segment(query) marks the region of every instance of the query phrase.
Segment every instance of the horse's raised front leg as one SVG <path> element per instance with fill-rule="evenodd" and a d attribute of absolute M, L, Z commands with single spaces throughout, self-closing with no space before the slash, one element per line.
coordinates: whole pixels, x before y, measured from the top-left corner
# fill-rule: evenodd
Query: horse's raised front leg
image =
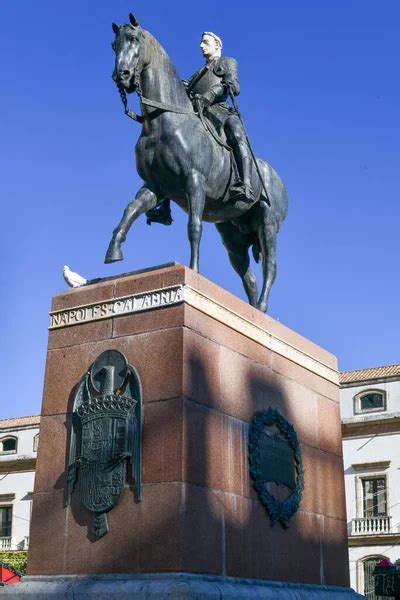
<path fill-rule="evenodd" d="M 137 193 L 134 201 L 129 204 L 124 211 L 123 216 L 118 226 L 114 229 L 110 243 L 106 253 L 104 263 L 110 263 L 123 260 L 123 255 L 121 249 L 121 245 L 124 241 L 132 223 L 141 215 L 155 206 L 159 200 L 156 194 L 148 187 L 145 184 Z"/>
<path fill-rule="evenodd" d="M 245 235 L 241 233 L 238 227 L 229 222 L 224 222 L 215 224 L 224 245 L 227 250 L 230 262 L 234 269 L 242 279 L 243 286 L 247 295 L 250 305 L 256 307 L 258 294 L 256 277 L 250 267 L 249 252 L 248 254 L 249 243 Z"/>
<path fill-rule="evenodd" d="M 205 187 L 204 177 L 197 172 L 193 171 L 189 175 L 186 186 L 186 193 L 187 197 L 189 218 L 188 223 L 188 236 L 190 244 L 190 266 L 195 272 L 199 272 L 199 255 L 200 243 L 202 232 L 202 219 L 205 202 Z"/>
<path fill-rule="evenodd" d="M 262 203 L 262 207 L 264 214 L 263 225 L 259 231 L 259 236 L 262 258 L 263 281 L 263 285 L 259 300 L 258 299 L 257 307 L 261 312 L 266 312 L 268 308 L 268 300 L 270 291 L 276 276 L 276 242 L 277 234 L 276 227 L 272 224 L 268 222 L 268 207 Z"/>

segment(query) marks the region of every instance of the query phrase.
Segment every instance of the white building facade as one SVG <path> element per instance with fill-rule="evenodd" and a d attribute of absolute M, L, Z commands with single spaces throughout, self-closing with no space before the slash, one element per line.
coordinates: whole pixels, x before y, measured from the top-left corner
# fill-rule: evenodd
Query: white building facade
<path fill-rule="evenodd" d="M 0 420 L 0 551 L 16 551 L 27 550 L 29 543 L 29 531 L 31 515 L 31 510 L 39 435 L 40 417 L 36 416 Z"/>
<path fill-rule="evenodd" d="M 370 600 L 375 600 L 372 572 L 376 563 L 385 558 L 393 562 L 400 558 L 400 364 L 341 373 L 341 405 L 344 465 L 349 543 L 349 554 L 351 586 Z"/>

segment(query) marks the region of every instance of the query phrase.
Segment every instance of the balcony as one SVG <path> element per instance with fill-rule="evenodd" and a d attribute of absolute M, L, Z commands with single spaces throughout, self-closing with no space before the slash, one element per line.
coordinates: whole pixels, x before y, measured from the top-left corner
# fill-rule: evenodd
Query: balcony
<path fill-rule="evenodd" d="M 10 550 L 11 548 L 12 542 L 12 538 L 10 537 L 0 537 L 0 550 Z"/>
<path fill-rule="evenodd" d="M 19 543 L 16 543 L 14 537 L 14 542 L 12 537 L 0 537 L 0 551 L 16 550 L 20 551 L 24 551 L 28 550 L 29 544 L 29 537 L 25 536 Z"/>
<path fill-rule="evenodd" d="M 392 517 L 388 516 L 381 516 L 379 517 L 374 517 L 356 518 L 352 519 L 351 531 L 350 535 L 354 536 L 367 535 L 377 535 L 388 534 L 392 533 L 391 525 L 391 521 Z"/>

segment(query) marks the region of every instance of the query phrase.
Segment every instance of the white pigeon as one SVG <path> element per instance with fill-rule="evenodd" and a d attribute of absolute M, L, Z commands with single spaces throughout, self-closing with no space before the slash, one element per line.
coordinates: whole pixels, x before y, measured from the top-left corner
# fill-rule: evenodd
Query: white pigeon
<path fill-rule="evenodd" d="M 66 264 L 63 269 L 63 274 L 65 282 L 71 287 L 74 288 L 80 287 L 86 284 L 87 280 L 83 277 L 77 273 L 70 270 L 70 269 Z"/>

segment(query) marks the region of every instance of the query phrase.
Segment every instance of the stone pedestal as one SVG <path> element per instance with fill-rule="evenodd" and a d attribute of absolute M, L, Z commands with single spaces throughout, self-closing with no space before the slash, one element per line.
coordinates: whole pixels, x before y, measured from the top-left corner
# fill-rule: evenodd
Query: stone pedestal
<path fill-rule="evenodd" d="M 169 589 L 180 590 L 179 598 L 214 598 L 203 590 L 214 590 L 218 597 L 301 598 L 356 597 L 349 586 L 346 518 L 342 456 L 337 363 L 334 356 L 185 267 L 174 264 L 143 272 L 112 278 L 54 296 L 52 307 L 33 508 L 27 577 L 19 592 L 43 589 L 43 597 L 49 597 L 51 585 L 62 598 L 75 586 L 76 598 L 85 586 L 107 582 L 107 597 L 113 597 L 109 587 L 114 581 L 116 597 L 121 597 L 121 582 L 148 590 L 164 581 L 164 596 L 155 594 L 146 597 L 175 597 Z M 89 532 L 92 516 L 79 503 L 79 495 L 74 493 L 71 507 L 63 506 L 73 389 L 99 354 L 108 349 L 120 350 L 138 371 L 143 385 L 143 501 L 136 504 L 128 484 L 118 505 L 108 515 L 110 531 L 104 538 L 93 540 Z M 247 451 L 248 425 L 256 411 L 273 406 L 294 425 L 300 440 L 304 465 L 305 488 L 300 508 L 285 531 L 279 523 L 272 527 L 250 479 Z M 233 590 L 236 584 L 261 595 L 249 596 Z"/>

